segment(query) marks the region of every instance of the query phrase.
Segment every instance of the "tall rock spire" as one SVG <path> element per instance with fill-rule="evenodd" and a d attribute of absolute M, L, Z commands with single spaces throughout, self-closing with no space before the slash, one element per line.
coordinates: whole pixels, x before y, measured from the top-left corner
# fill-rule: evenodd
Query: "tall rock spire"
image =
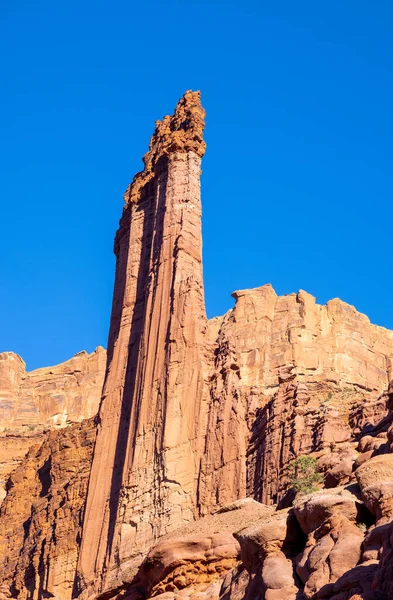
<path fill-rule="evenodd" d="M 392 379 L 393 333 L 370 324 L 368 318 L 337 299 L 322 307 L 307 292 L 278 297 L 270 285 L 234 292 L 236 305 L 222 317 L 206 321 L 204 302 L 201 253 L 200 163 L 206 147 L 203 140 L 204 116 L 198 92 L 187 92 L 178 104 L 173 115 L 158 122 L 141 172 L 136 175 L 125 195 L 125 207 L 115 242 L 116 274 L 108 348 L 107 371 L 98 418 L 98 430 L 88 492 L 73 596 L 81 600 L 102 600 L 139 582 L 134 578 L 145 554 L 158 538 L 191 521 L 247 496 L 268 502 L 278 502 L 287 490 L 286 466 L 291 459 L 349 439 L 352 406 L 368 397 L 375 400 Z M 322 422 L 317 416 L 331 414 Z"/>
<path fill-rule="evenodd" d="M 0 508 L 0 596 L 29 600 L 48 598 L 94 600 L 146 597 L 162 590 L 176 590 L 191 581 L 219 581 L 236 558 L 236 549 L 219 528 L 229 507 L 231 532 L 245 523 L 233 509 L 247 496 L 269 504 L 286 503 L 291 482 L 287 466 L 296 457 L 315 454 L 326 468 L 326 482 L 345 484 L 353 478 L 359 438 L 377 454 L 392 450 L 390 418 L 386 409 L 386 391 L 393 377 L 393 332 L 371 324 L 368 318 L 337 298 L 320 307 L 313 296 L 303 291 L 279 297 L 270 285 L 234 292 L 235 306 L 223 316 L 206 321 L 204 304 L 201 259 L 200 163 L 206 146 L 203 141 L 204 114 L 198 93 L 187 92 L 177 105 L 174 115 L 158 122 L 141 173 L 136 175 L 125 196 L 125 207 L 115 241 L 116 275 L 104 390 L 96 423 L 97 435 L 86 503 L 86 488 L 95 432 L 91 421 L 47 434 L 40 445 L 34 445 L 7 482 L 7 495 Z M 184 548 L 200 548 L 202 553 L 185 579 L 183 565 L 170 572 L 173 557 L 185 556 L 169 543 L 172 559 L 162 560 L 162 546 L 150 550 L 160 537 L 186 524 L 226 506 L 225 510 L 200 526 L 206 532 L 207 522 L 226 560 L 220 561 L 215 544 L 186 541 Z M 26 383 L 22 362 L 6 353 L 0 383 L 5 390 L 3 412 Z M 358 480 L 366 505 L 388 517 L 389 495 L 381 492 L 378 507 L 369 505 L 369 485 L 362 475 Z M 225 595 L 242 595 L 243 575 L 237 569 L 225 575 L 225 582 L 235 582 Z M 292 566 L 282 547 L 273 543 L 274 559 L 292 574 Z M 358 540 L 351 565 L 357 565 L 363 536 L 352 522 Z M 263 574 L 269 570 L 267 561 L 251 580 L 267 587 Z M 312 576 L 303 584 L 316 596 L 315 571 L 308 569 Z M 3 456 L 8 456 L 9 433 L 0 432 Z M 300 531 L 282 529 L 284 544 Z M 92 381 L 89 367 L 77 376 L 78 381 Z M 331 585 L 347 579 L 332 569 Z M 358 467 L 374 470 L 367 464 L 385 457 L 378 454 Z M 46 386 L 50 406 L 54 388 Z M 387 467 L 381 462 L 382 484 Z M 268 561 L 265 545 L 260 552 Z M 149 549 L 151 558 L 142 563 Z"/>
<path fill-rule="evenodd" d="M 116 272 L 108 350 L 107 372 L 99 415 L 99 423 L 86 507 L 78 570 L 78 585 L 97 592 L 120 583 L 122 576 L 118 568 L 121 562 L 122 573 L 131 569 L 136 556 L 149 548 L 153 539 L 194 518 L 199 459 L 204 444 L 197 431 L 204 431 L 207 410 L 204 401 L 203 335 L 206 328 L 201 256 L 200 163 L 206 147 L 203 139 L 204 115 L 199 92 L 188 91 L 179 102 L 173 115 L 157 122 L 144 163 L 144 170 L 135 176 L 125 195 L 125 206 L 115 241 Z"/>

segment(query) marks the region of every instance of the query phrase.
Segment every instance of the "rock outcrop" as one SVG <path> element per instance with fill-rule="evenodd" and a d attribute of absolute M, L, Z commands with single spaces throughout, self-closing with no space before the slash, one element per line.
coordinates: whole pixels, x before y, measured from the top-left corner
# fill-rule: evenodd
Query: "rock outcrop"
<path fill-rule="evenodd" d="M 4 588 L 21 600 L 37 598 L 47 589 L 61 598 L 72 589 L 77 562 L 82 517 L 96 429 L 92 418 L 97 412 L 101 396 L 106 364 L 106 351 L 100 347 L 93 353 L 80 352 L 69 360 L 58 365 L 26 372 L 24 361 L 14 352 L 0 353 L 0 482 L 2 486 L 1 498 L 5 497 L 0 509 L 0 578 Z"/>
<path fill-rule="evenodd" d="M 119 571 L 131 569 L 136 555 L 147 551 L 155 538 L 195 518 L 195 499 L 197 491 L 198 461 L 204 446 L 199 434 L 207 409 L 203 406 L 204 379 L 204 332 L 206 328 L 203 294 L 201 245 L 200 162 L 205 149 L 202 135 L 204 113 L 197 93 L 188 92 L 179 103 L 173 116 L 158 122 L 147 154 L 144 158 L 145 169 L 135 177 L 125 196 L 126 204 L 115 241 L 116 265 L 115 286 L 108 347 L 108 368 L 99 415 L 99 424 L 86 508 L 79 564 L 79 575 L 82 584 L 93 585 L 96 591 L 120 584 Z"/>
<path fill-rule="evenodd" d="M 25 364 L 19 355 L 12 352 L 4 352 L 0 354 L 0 430 L 27 431 L 42 427 L 63 426 L 68 422 L 78 422 L 95 415 L 97 412 L 101 395 L 106 363 L 106 352 L 102 347 L 98 347 L 93 353 L 80 352 L 67 361 L 52 367 L 46 367 L 26 372 Z"/>
<path fill-rule="evenodd" d="M 5 496 L 5 484 L 10 474 L 20 463 L 32 445 L 40 443 L 44 431 L 58 428 L 93 417 L 97 412 L 101 396 L 106 364 L 106 351 L 99 346 L 93 353 L 80 352 L 69 360 L 58 365 L 26 372 L 24 361 L 14 352 L 0 352 L 0 500 Z"/>
<path fill-rule="evenodd" d="M 41 442 L 33 445 L 19 466 L 14 470 L 7 483 L 7 495 L 0 508 L 0 580 L 12 597 L 24 600 L 43 598 L 48 591 L 54 596 L 61 599 L 71 596 L 79 549 L 82 519 L 96 430 L 94 419 L 79 424 L 49 432 L 41 438 Z"/>
<path fill-rule="evenodd" d="M 336 299 L 321 307 L 306 291 L 279 298 L 270 285 L 234 293 L 236 306 L 223 317 L 207 321 L 205 314 L 201 260 L 199 164 L 205 149 L 202 135 L 204 114 L 198 93 L 187 92 L 176 108 L 174 115 L 158 122 L 141 173 L 136 175 L 125 196 L 126 203 L 115 242 L 117 261 L 113 307 L 108 348 L 108 371 L 100 410 L 98 432 L 87 501 L 78 573 L 79 590 L 91 594 L 127 584 L 154 541 L 176 528 L 237 499 L 252 496 L 268 504 L 284 499 L 286 489 L 285 468 L 291 459 L 303 453 L 347 449 L 336 462 L 338 474 L 331 467 L 331 481 L 341 483 L 341 467 L 349 481 L 354 460 L 352 426 L 360 406 L 377 401 L 392 377 L 393 332 L 376 326 L 349 305 Z"/>
<path fill-rule="evenodd" d="M 172 115 L 157 123 L 143 167 L 125 193 L 125 205 L 115 241 L 116 272 L 104 389 L 97 417 L 48 434 L 42 444 L 34 447 L 10 477 L 0 515 L 0 543 L 6 558 L 2 564 L 5 595 L 13 593 L 22 600 L 56 597 L 60 600 L 144 599 L 155 596 L 167 600 L 292 600 L 321 598 L 347 600 L 355 596 L 367 600 L 390 567 L 381 557 L 392 555 L 390 526 L 392 502 L 393 387 L 393 332 L 371 324 L 366 316 L 336 298 L 322 307 L 305 291 L 279 297 L 270 285 L 234 292 L 235 306 L 222 317 L 206 319 L 202 272 L 200 169 L 205 147 L 203 139 L 204 115 L 198 92 L 186 92 Z M 24 392 L 24 368 L 18 356 L 9 355 L 12 376 L 0 378 L 6 400 L 1 407 L 4 419 L 24 426 L 37 410 L 46 424 L 63 425 L 94 413 L 96 405 L 74 387 L 64 387 L 64 369 L 51 375 L 50 385 L 41 370 L 29 378 L 34 391 Z M 288 467 L 294 457 L 313 455 L 323 476 L 323 490 L 295 499 Z M 79 374 L 70 381 L 89 382 L 96 391 L 99 379 Z M 16 397 L 22 421 L 8 406 L 8 396 Z"/>

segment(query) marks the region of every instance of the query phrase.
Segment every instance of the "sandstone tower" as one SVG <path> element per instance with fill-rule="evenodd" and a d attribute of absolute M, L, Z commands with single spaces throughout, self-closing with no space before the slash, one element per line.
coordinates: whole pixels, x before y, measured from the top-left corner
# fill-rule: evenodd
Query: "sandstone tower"
<path fill-rule="evenodd" d="M 293 457 L 349 440 L 355 418 L 353 408 L 366 399 L 376 398 L 387 387 L 392 375 L 393 333 L 373 325 L 352 307 L 336 299 L 321 307 L 305 292 L 278 297 L 270 285 L 234 292 L 235 307 L 222 317 L 206 320 L 202 278 L 200 177 L 201 159 L 206 148 L 203 139 L 204 116 L 199 93 L 188 91 L 179 102 L 173 115 L 157 122 L 144 163 L 144 170 L 136 175 L 125 195 L 125 206 L 114 244 L 117 261 L 105 384 L 98 419 L 98 430 L 90 478 L 74 594 L 88 598 L 130 584 L 150 546 L 165 534 L 228 503 L 248 496 L 269 504 L 279 502 L 285 491 L 285 467 Z"/>
<path fill-rule="evenodd" d="M 204 415 L 203 402 L 202 336 L 206 328 L 202 273 L 201 244 L 200 168 L 205 146 L 203 139 L 204 116 L 199 93 L 188 91 L 178 103 L 174 115 L 157 122 L 148 153 L 144 156 L 144 170 L 136 175 L 125 195 L 125 207 L 115 242 L 116 274 L 108 349 L 107 373 L 99 416 L 98 432 L 90 480 L 79 561 L 79 576 L 84 584 L 92 584 L 98 590 L 110 585 L 120 563 L 123 569 L 132 568 L 133 557 L 147 550 L 153 539 L 184 522 L 194 519 L 200 439 L 198 435 Z"/>

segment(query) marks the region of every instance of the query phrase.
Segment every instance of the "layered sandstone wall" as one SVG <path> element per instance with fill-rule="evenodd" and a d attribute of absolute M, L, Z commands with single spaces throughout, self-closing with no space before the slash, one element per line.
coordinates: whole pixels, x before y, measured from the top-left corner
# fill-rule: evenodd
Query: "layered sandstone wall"
<path fill-rule="evenodd" d="M 30 448 L 26 456 L 12 473 L 7 483 L 7 495 L 0 508 L 0 579 L 1 583 L 0 594 L 6 592 L 6 597 L 17 598 L 21 600 L 38 600 L 49 596 L 64 600 L 71 597 L 78 555 L 83 513 L 96 430 L 94 418 L 74 425 L 44 434 Z"/>
<path fill-rule="evenodd" d="M 0 500 L 5 496 L 5 484 L 12 470 L 16 468 L 28 451 L 31 446 L 40 442 L 44 431 L 64 427 L 68 424 L 92 417 L 97 413 L 101 396 L 106 364 L 106 351 L 99 346 L 93 353 L 89 354 L 83 351 L 61 364 L 26 372 L 25 364 L 19 355 L 12 352 L 0 352 Z"/>
<path fill-rule="evenodd" d="M 26 373 L 24 361 L 16 354 L 11 352 L 0 353 L 0 429 L 14 430 L 24 430 L 44 426 L 64 426 L 68 421 L 73 422 L 80 421 L 96 414 L 99 404 L 105 372 L 106 358 L 106 352 L 102 347 L 98 347 L 93 353 L 80 352 L 70 359 L 56 366 L 40 368 Z"/>
<path fill-rule="evenodd" d="M 210 398 L 206 450 L 202 460 L 198 498 L 200 514 L 206 514 L 217 505 L 250 495 L 266 503 L 278 501 L 280 475 L 285 464 L 298 455 L 328 447 L 331 443 L 344 442 L 351 437 L 350 413 L 358 406 L 376 399 L 386 389 L 393 375 L 393 332 L 371 324 L 368 318 L 353 307 L 337 299 L 329 301 L 326 306 L 317 305 L 314 297 L 304 291 L 279 297 L 269 284 L 256 289 L 234 292 L 236 304 L 218 323 L 216 319 L 209 323 L 212 335 L 217 335 L 214 370 L 210 380 Z M 260 459 L 263 454 L 266 464 L 262 467 Z"/>
<path fill-rule="evenodd" d="M 241 387 L 259 386 L 268 396 L 278 385 L 280 367 L 294 365 L 297 376 L 308 383 L 326 381 L 342 386 L 351 384 L 367 391 L 386 389 L 393 375 L 393 331 L 371 324 L 367 316 L 360 313 L 352 306 L 338 299 L 331 300 L 324 306 L 318 305 L 312 295 L 304 291 L 279 297 L 269 284 L 259 288 L 234 292 L 235 306 L 223 319 L 218 338 L 223 346 L 229 338 L 236 351 L 236 358 L 241 374 Z"/>

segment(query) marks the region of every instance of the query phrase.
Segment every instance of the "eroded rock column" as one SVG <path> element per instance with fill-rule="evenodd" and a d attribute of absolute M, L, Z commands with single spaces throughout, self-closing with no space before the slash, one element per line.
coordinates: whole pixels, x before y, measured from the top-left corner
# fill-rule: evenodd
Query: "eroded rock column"
<path fill-rule="evenodd" d="M 145 169 L 135 177 L 125 196 L 126 204 L 115 243 L 117 265 L 108 352 L 107 373 L 99 416 L 99 426 L 89 486 L 76 586 L 95 592 L 118 585 L 132 576 L 133 568 L 157 537 L 194 518 L 199 460 L 203 444 L 197 432 L 205 430 L 203 339 L 206 323 L 203 293 L 201 247 L 200 161 L 205 149 L 203 140 L 204 114 L 198 93 L 187 92 L 177 105 L 174 115 L 158 123 L 147 154 L 144 158 Z"/>

